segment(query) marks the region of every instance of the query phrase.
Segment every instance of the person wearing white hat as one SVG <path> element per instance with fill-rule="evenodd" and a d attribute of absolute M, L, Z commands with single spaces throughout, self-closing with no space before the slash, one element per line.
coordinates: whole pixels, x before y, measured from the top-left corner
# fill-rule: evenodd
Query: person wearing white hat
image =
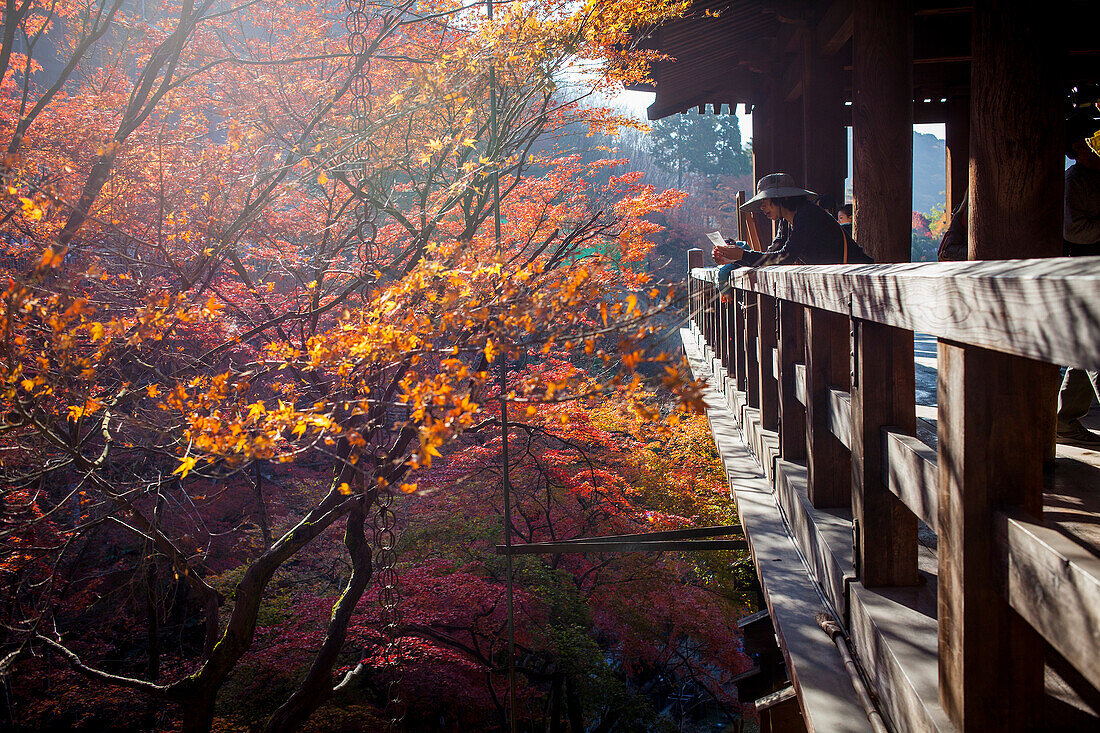
<path fill-rule="evenodd" d="M 770 220 L 778 222 L 777 234 L 771 246 L 765 252 L 754 252 L 745 248 L 742 243 L 729 242 L 713 247 L 712 256 L 716 263 L 754 267 L 784 264 L 839 264 L 872 263 L 872 259 L 846 234 L 835 219 L 811 201 L 815 194 L 794 184 L 793 178 L 787 173 L 772 173 L 761 178 L 757 185 L 757 194 L 743 205 L 741 210 L 760 211 Z"/>

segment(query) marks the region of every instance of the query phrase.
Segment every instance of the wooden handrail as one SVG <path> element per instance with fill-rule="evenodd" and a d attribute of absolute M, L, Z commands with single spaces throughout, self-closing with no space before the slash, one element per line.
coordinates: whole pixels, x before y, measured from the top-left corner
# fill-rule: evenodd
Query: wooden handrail
<path fill-rule="evenodd" d="M 738 270 L 733 281 L 737 288 L 894 327 L 925 333 L 944 339 L 1055 364 L 1067 364 L 1089 369 L 1100 369 L 1100 256 L 1000 261 L 866 265 L 785 266 Z M 693 270 L 692 277 L 706 280 L 715 278 L 712 270 Z"/>

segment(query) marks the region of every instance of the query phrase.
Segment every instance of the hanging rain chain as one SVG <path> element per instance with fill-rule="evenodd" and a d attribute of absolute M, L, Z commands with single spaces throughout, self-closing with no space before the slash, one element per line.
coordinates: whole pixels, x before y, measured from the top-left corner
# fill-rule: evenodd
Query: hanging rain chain
<path fill-rule="evenodd" d="M 371 111 L 370 95 L 371 91 L 369 57 L 360 65 L 361 57 L 368 52 L 367 32 L 370 22 L 366 9 L 368 0 L 346 0 L 347 16 L 344 24 L 348 32 L 349 64 L 353 76 L 350 89 L 352 105 L 352 138 L 347 166 L 349 179 L 357 189 L 362 189 L 366 181 L 366 162 L 369 152 L 368 122 Z M 374 246 L 377 230 L 372 207 L 358 193 L 353 218 L 353 228 L 350 239 L 355 243 L 357 254 L 363 267 L 361 277 L 366 279 L 366 273 L 372 272 L 375 258 Z"/>
<path fill-rule="evenodd" d="M 386 703 L 391 729 L 399 730 L 405 715 L 405 709 L 401 691 L 400 668 L 398 662 L 400 648 L 400 600 L 399 579 L 396 567 L 397 561 L 397 517 L 394 511 L 395 496 L 392 491 L 380 490 L 377 495 L 376 502 L 378 510 L 373 527 L 375 574 L 378 590 L 381 628 L 388 640 L 383 669 L 386 681 Z"/>

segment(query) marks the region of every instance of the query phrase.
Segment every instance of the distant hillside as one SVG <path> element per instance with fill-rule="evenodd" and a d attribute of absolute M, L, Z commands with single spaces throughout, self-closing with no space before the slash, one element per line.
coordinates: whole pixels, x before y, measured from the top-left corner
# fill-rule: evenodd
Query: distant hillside
<path fill-rule="evenodd" d="M 913 212 L 929 213 L 935 206 L 941 209 L 945 206 L 946 194 L 945 147 L 945 141 L 933 135 L 914 132 L 913 149 Z M 849 129 L 848 170 L 852 171 L 851 133 Z M 846 194 L 851 198 L 851 182 L 849 178 Z"/>
<path fill-rule="evenodd" d="M 913 188 L 913 211 L 927 213 L 937 206 L 941 209 L 945 206 L 946 194 L 945 141 L 930 134 L 914 133 Z"/>

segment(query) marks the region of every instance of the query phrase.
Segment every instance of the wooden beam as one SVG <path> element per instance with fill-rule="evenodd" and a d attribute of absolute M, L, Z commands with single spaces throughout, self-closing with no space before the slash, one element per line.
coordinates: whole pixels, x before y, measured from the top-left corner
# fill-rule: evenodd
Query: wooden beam
<path fill-rule="evenodd" d="M 611 541 L 603 542 L 589 541 L 532 543 L 507 546 L 499 544 L 496 548 L 497 554 L 505 555 L 556 554 L 580 554 L 622 552 L 715 551 L 748 550 L 747 540 L 726 540 L 668 540 L 640 541 Z"/>
<path fill-rule="evenodd" d="M 895 495 L 935 532 L 938 521 L 938 496 L 937 481 L 938 471 L 935 450 L 910 435 L 885 427 L 882 432 L 883 450 L 886 459 L 883 463 L 883 480 L 891 492 Z"/>
<path fill-rule="evenodd" d="M 881 476 L 887 461 L 883 450 L 881 432 L 884 427 L 893 426 L 908 434 L 915 434 L 915 372 L 912 332 L 856 319 L 853 323 L 854 371 L 851 388 L 851 444 L 853 529 L 855 537 L 854 557 L 857 575 L 865 587 L 917 585 L 917 517 L 890 489 Z"/>
<path fill-rule="evenodd" d="M 815 30 L 817 46 L 822 54 L 829 56 L 836 54 L 848 41 L 852 36 L 853 27 L 852 12 L 852 0 L 834 0 L 821 18 Z"/>
<path fill-rule="evenodd" d="M 911 260 L 913 79 L 912 62 L 912 12 L 908 1 L 853 0 L 853 159 L 854 237 L 877 262 L 906 262 Z"/>
<path fill-rule="evenodd" d="M 847 388 L 849 383 L 848 330 L 847 319 L 839 315 L 816 309 L 807 308 L 806 313 L 806 359 L 805 380 L 807 417 L 806 446 L 808 476 L 808 493 L 811 503 L 817 508 L 849 506 L 851 471 L 848 450 L 830 428 L 830 388 L 836 387 Z"/>
<path fill-rule="evenodd" d="M 829 388 L 828 393 L 828 424 L 830 432 L 846 449 L 850 450 L 852 437 L 851 408 L 851 396 L 849 392 L 838 388 Z"/>
<path fill-rule="evenodd" d="M 1003 593 L 1014 610 L 1026 620 L 1095 687 L 1100 688 L 1100 558 L 1056 530 L 1049 528 L 1017 511 L 1008 513 L 998 512 L 995 519 L 995 534 L 998 550 L 996 564 Z"/>
<path fill-rule="evenodd" d="M 1044 439 L 1037 425 L 1049 407 L 1035 403 L 1032 390 L 1051 366 L 940 340 L 938 348 L 938 603 L 940 696 L 943 707 L 959 731 L 1025 731 L 1040 728 L 1043 690 L 1043 645 L 1041 637 L 1013 611 L 1002 595 L 994 571 L 994 511 L 1012 506 L 1039 518 L 1042 513 Z"/>

